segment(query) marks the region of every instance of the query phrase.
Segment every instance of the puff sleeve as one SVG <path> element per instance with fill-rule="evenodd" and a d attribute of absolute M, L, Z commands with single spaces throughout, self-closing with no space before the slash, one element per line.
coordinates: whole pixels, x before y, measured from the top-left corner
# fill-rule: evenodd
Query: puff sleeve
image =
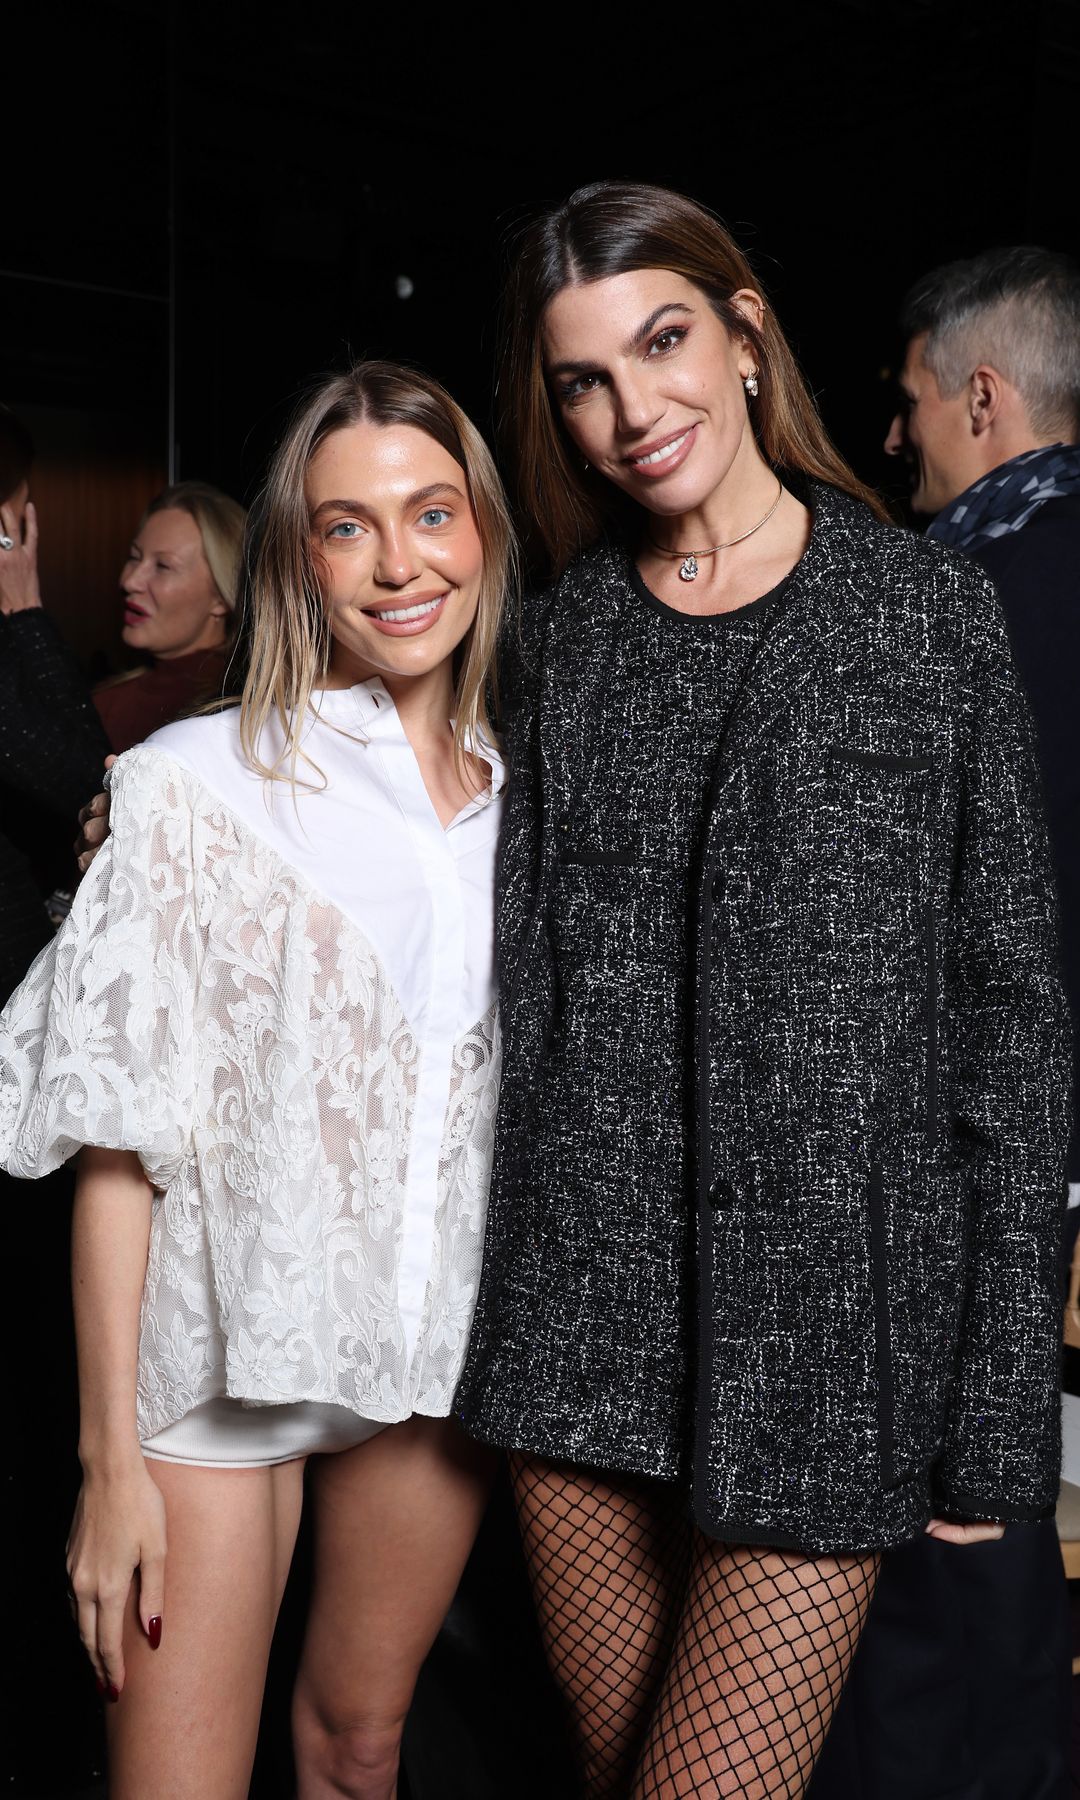
<path fill-rule="evenodd" d="M 120 759 L 113 769 L 110 835 L 80 886 L 70 914 L 56 938 L 41 952 L 0 1016 L 0 1164 L 13 1176 L 36 1177 L 49 1173 L 85 1144 L 137 1152 L 154 1187 L 165 1189 L 190 1149 L 194 1129 L 195 1019 L 199 947 L 192 845 L 192 810 L 180 778 L 161 757 L 140 747 Z"/>

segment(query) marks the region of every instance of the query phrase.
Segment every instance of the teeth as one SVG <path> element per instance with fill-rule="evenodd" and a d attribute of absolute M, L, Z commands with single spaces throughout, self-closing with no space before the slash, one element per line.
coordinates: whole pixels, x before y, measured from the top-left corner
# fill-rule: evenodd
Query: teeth
<path fill-rule="evenodd" d="M 405 609 L 393 611 L 379 611 L 375 615 L 380 621 L 389 622 L 405 622 L 420 618 L 428 614 L 441 604 L 445 596 L 439 596 L 428 602 L 419 604 Z"/>
<path fill-rule="evenodd" d="M 643 466 L 660 462 L 669 458 L 682 446 L 689 434 L 688 430 L 669 444 L 642 458 L 634 459 L 636 466 Z"/>

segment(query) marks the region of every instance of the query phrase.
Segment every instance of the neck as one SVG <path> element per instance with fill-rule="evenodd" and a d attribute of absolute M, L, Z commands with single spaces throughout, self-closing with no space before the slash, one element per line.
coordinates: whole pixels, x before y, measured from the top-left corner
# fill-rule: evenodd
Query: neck
<path fill-rule="evenodd" d="M 454 707 L 454 693 L 451 664 L 449 659 L 429 673 L 418 677 L 383 676 L 383 681 L 393 701 L 406 736 L 415 750 L 430 743 L 441 746 L 448 742 L 448 727 Z"/>
<path fill-rule="evenodd" d="M 379 679 L 391 696 L 406 735 L 414 747 L 423 743 L 442 742 L 447 736 L 455 698 L 451 657 L 447 658 L 432 670 L 413 676 L 396 674 L 377 669 L 342 652 L 336 647 L 325 685 L 328 689 L 350 687 L 373 678 Z"/>
<path fill-rule="evenodd" d="M 683 513 L 664 515 L 649 513 L 647 531 L 655 546 L 665 551 L 684 553 L 691 550 L 699 552 L 735 539 L 759 522 L 768 512 L 778 495 L 778 478 L 765 462 L 747 424 L 737 453 L 721 481 L 701 504 Z"/>
<path fill-rule="evenodd" d="M 170 661 L 224 647 L 226 634 L 218 621 L 211 621 L 207 628 L 191 643 L 165 651 L 154 652 L 154 661 Z"/>
<path fill-rule="evenodd" d="M 957 490 L 958 494 L 1015 457 L 1039 449 L 1050 448 L 1063 441 L 1060 433 L 1043 436 L 1034 435 L 1028 422 L 1024 419 L 995 420 L 993 426 L 974 441 L 978 453 L 972 459 L 969 477 L 962 488 Z"/>

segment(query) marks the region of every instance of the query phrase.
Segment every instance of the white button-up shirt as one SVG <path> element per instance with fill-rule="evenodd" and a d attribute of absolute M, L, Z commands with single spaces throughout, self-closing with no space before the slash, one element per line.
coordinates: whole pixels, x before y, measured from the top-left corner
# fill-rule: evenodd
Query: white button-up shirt
<path fill-rule="evenodd" d="M 238 709 L 175 723 L 120 758 L 113 772 L 110 840 L 90 869 L 58 939 L 42 953 L 0 1021 L 0 1157 L 15 1174 L 43 1174 L 84 1142 L 137 1150 L 157 1191 L 141 1331 L 138 1406 L 143 1441 L 222 1395 L 260 1405 L 318 1401 L 378 1422 L 449 1411 L 477 1295 L 498 1076 L 493 940 L 493 878 L 503 767 L 491 745 L 478 747 L 494 781 L 443 830 L 387 689 L 375 680 L 315 696 L 295 788 L 259 778 L 242 755 Z M 276 761 L 275 726 L 259 746 L 264 761 Z"/>

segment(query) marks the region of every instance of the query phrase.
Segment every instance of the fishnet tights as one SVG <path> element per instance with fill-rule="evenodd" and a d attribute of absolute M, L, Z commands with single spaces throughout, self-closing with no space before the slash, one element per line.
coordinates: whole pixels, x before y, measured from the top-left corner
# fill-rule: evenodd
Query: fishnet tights
<path fill-rule="evenodd" d="M 673 1800 L 677 1797 L 739 1796 L 744 1800 L 802 1796 L 840 1693 L 877 1579 L 877 1555 L 809 1558 L 795 1552 L 712 1542 L 691 1525 L 682 1488 L 637 1477 L 616 1477 L 514 1455 L 511 1464 L 524 1545 L 549 1661 L 570 1707 L 588 1800 Z"/>

